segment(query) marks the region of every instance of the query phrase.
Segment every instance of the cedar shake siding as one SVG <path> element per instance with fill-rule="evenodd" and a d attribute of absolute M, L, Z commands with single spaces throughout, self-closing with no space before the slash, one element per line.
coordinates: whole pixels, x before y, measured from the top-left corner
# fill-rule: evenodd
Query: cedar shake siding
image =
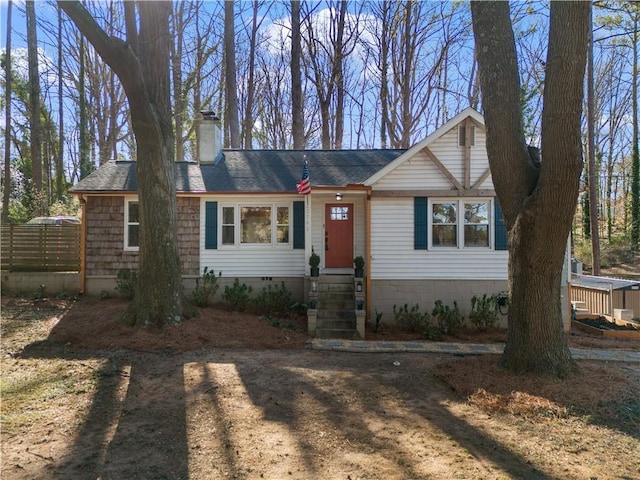
<path fill-rule="evenodd" d="M 137 269 L 138 261 L 138 252 L 124 250 L 124 209 L 125 201 L 124 196 L 88 196 L 86 206 L 86 276 L 115 276 L 120 269 Z M 178 238 L 182 275 L 199 275 L 199 197 L 178 197 L 177 202 L 178 224 Z"/>

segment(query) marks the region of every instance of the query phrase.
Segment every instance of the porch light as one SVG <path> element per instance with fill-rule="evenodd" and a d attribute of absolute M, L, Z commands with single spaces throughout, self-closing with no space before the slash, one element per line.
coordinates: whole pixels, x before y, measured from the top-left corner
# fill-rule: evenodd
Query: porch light
<path fill-rule="evenodd" d="M 341 201 L 342 199 L 342 194 L 338 192 L 337 194 L 336 192 L 336 201 Z"/>

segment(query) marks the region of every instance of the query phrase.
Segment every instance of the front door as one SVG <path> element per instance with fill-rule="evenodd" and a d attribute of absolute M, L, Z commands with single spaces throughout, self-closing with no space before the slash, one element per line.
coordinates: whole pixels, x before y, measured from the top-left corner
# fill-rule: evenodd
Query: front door
<path fill-rule="evenodd" d="M 353 242 L 353 204 L 348 204 L 341 203 L 337 204 L 327 204 L 325 207 L 325 268 L 345 268 L 352 267 L 354 247 Z"/>

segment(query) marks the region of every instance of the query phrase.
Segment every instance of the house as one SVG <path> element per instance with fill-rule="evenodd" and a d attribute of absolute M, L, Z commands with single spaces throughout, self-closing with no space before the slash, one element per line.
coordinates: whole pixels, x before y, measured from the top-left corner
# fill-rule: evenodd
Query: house
<path fill-rule="evenodd" d="M 353 274 L 353 257 L 362 255 L 366 260 L 364 284 L 358 287 L 366 293 L 365 311 L 371 316 L 373 311 L 383 312 L 385 322 L 393 321 L 393 305 L 419 304 L 422 311 L 430 311 L 438 298 L 447 304 L 457 301 L 462 312 L 468 312 L 472 295 L 493 294 L 507 289 L 506 233 L 492 183 L 485 146 L 484 118 L 471 108 L 454 117 L 422 141 L 408 150 L 343 150 L 339 151 L 221 150 L 218 119 L 205 116 L 200 122 L 199 162 L 176 162 L 177 203 L 179 219 L 179 247 L 185 284 L 192 287 L 205 266 L 222 273 L 222 280 L 231 283 L 236 278 L 260 291 L 268 283 L 284 281 L 296 299 L 307 299 L 311 287 L 308 259 L 312 251 L 321 255 L 321 283 L 329 283 Z M 83 286 L 90 293 L 113 289 L 119 268 L 136 268 L 138 258 L 136 162 L 111 160 L 71 189 L 82 200 L 85 235 Z M 300 196 L 296 190 L 306 160 L 309 170 L 312 193 Z"/>

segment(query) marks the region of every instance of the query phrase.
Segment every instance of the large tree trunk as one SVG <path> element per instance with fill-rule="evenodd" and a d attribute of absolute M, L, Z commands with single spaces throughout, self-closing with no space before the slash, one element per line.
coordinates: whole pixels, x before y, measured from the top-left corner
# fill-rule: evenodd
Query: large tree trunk
<path fill-rule="evenodd" d="M 173 134 L 170 109 L 169 58 L 170 45 L 169 26 L 171 2 L 138 2 L 139 35 L 135 28 L 135 22 L 127 22 L 127 42 L 106 35 L 80 2 L 58 2 L 64 10 L 119 77 L 129 100 L 133 128 L 136 141 L 140 224 L 139 270 L 136 295 L 128 311 L 131 322 L 142 326 L 151 325 L 161 326 L 178 323 L 184 318 L 185 306 L 180 269 L 177 236 L 177 211 L 176 206 Z"/>
<path fill-rule="evenodd" d="M 566 247 L 576 203 L 582 166 L 580 126 L 590 3 L 586 2 L 552 2 L 542 121 L 542 162 L 538 165 L 529 157 L 524 139 L 518 67 L 508 2 L 472 2 L 471 7 L 485 114 L 487 149 L 493 179 L 508 231 L 509 253 L 509 283 L 511 298 L 507 344 L 502 359 L 502 365 L 515 372 L 528 372 L 565 376 L 575 368 L 563 332 L 560 289 Z"/>

